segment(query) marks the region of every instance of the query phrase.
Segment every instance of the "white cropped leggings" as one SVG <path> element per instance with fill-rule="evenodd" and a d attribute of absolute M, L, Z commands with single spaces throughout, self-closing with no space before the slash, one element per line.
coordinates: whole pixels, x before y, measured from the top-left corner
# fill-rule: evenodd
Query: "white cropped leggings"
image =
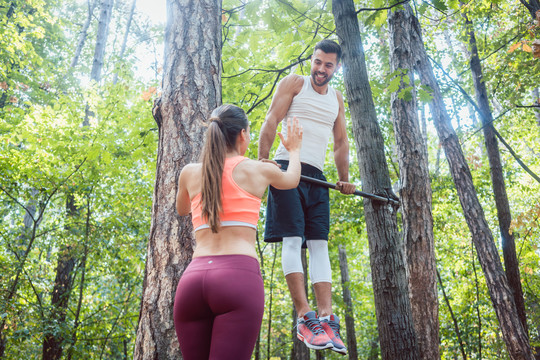
<path fill-rule="evenodd" d="M 328 250 L 328 240 L 307 240 L 307 245 L 309 253 L 309 275 L 312 283 L 326 282 L 332 283 L 331 269 Z M 303 273 L 301 257 L 302 237 L 283 237 L 282 258 L 282 266 L 285 276 L 296 272 Z"/>

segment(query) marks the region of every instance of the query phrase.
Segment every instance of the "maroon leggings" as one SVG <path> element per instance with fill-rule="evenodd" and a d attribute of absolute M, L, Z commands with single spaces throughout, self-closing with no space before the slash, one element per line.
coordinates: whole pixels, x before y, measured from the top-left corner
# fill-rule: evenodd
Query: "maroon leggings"
<path fill-rule="evenodd" d="M 221 255 L 219 256 L 206 256 L 194 258 L 181 277 L 177 288 L 174 306 L 174 324 L 184 360 L 235 360 L 250 359 L 260 330 L 264 308 L 264 288 L 258 261 L 253 257 L 242 255 Z"/>

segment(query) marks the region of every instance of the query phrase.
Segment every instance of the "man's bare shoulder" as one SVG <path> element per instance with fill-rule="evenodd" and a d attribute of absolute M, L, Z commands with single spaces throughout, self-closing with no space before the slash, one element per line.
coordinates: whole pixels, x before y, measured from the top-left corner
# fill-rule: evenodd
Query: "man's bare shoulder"
<path fill-rule="evenodd" d="M 301 76 L 296 74 L 290 74 L 283 78 L 279 84 L 279 89 L 277 90 L 284 91 L 289 91 L 295 94 L 295 95 L 299 93 L 304 83 L 304 77 Z"/>
<path fill-rule="evenodd" d="M 343 96 L 341 92 L 342 91 L 340 91 L 336 89 L 337 90 L 335 90 L 338 101 L 340 101 L 342 104 L 344 100 L 343 101 Z"/>
<path fill-rule="evenodd" d="M 252 178 L 256 178 L 260 176 L 264 177 L 275 176 L 275 174 L 280 172 L 280 168 L 273 162 L 257 160 L 248 159 L 243 161 L 237 166 L 241 168 L 241 171 L 245 171 L 246 175 Z"/>

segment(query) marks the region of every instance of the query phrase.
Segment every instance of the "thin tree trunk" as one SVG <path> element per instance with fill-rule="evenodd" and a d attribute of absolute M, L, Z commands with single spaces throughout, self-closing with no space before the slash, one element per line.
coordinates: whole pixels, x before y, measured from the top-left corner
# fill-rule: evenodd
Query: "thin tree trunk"
<path fill-rule="evenodd" d="M 421 76 L 421 82 L 432 90 L 433 100 L 430 105 L 435 126 L 446 155 L 465 217 L 471 233 L 484 274 L 493 305 L 498 318 L 501 329 L 511 360 L 532 359 L 532 352 L 528 339 L 519 319 L 513 297 L 501 264 L 498 252 L 481 206 L 475 191 L 471 173 L 460 146 L 458 138 L 452 126 L 437 82 L 423 45 L 420 26 L 418 20 L 412 15 L 413 31 L 411 35 L 414 38 L 418 71 Z M 412 12 L 410 5 L 405 5 L 408 11 Z"/>
<path fill-rule="evenodd" d="M 70 69 L 73 70 L 78 63 L 80 55 L 84 46 L 88 34 L 88 30 L 92 20 L 96 2 L 89 0 L 87 1 L 88 7 L 87 17 L 81 29 L 76 49 L 73 57 L 71 62 Z"/>
<path fill-rule="evenodd" d="M 310 360 L 310 355 L 309 348 L 306 347 L 305 344 L 298 339 L 296 334 L 298 329 L 296 328 L 298 315 L 293 304 L 292 309 L 293 307 L 292 321 L 293 319 L 292 336 L 293 344 L 291 352 L 291 360 Z M 307 262 L 306 249 L 301 249 L 301 255 L 304 277 L 306 280 L 307 268 Z M 307 295 L 308 291 L 307 281 L 304 281 L 304 288 Z"/>
<path fill-rule="evenodd" d="M 379 335 L 383 360 L 390 359 L 419 359 L 418 350 L 408 290 L 407 272 L 402 243 L 398 232 L 396 210 L 384 204 L 364 199 L 364 207 L 369 243 L 371 268 Z M 365 57 L 353 0 L 333 0 L 332 6 L 338 37 L 343 49 L 343 56 L 345 88 L 350 109 L 361 179 L 364 191 L 385 196 L 394 196 L 384 153 L 384 141 L 378 124 L 366 67 Z"/>
<path fill-rule="evenodd" d="M 128 36 L 130 31 L 131 24 L 135 10 L 137 0 L 133 0 L 131 5 L 125 32 L 124 37 L 122 43 L 121 50 L 119 55 L 119 59 L 122 60 L 124 56 L 127 45 Z M 118 74 L 116 71 L 114 74 L 113 80 L 113 84 L 117 84 L 118 78 Z"/>
<path fill-rule="evenodd" d="M 476 265 L 474 259 L 474 249 L 471 245 L 471 250 L 472 266 L 475 278 L 476 300 L 475 305 L 475 309 L 477 314 L 478 324 L 477 335 L 478 333 L 478 348 L 477 353 L 480 360 L 482 359 L 482 320 L 479 307 L 480 299 L 480 293 L 478 275 L 476 269 Z"/>
<path fill-rule="evenodd" d="M 73 355 L 75 345 L 77 341 L 77 331 L 80 324 L 80 318 L 82 306 L 84 291 L 86 272 L 86 268 L 88 253 L 88 243 L 90 232 L 90 220 L 91 216 L 90 205 L 90 200 L 87 196 L 87 208 L 85 228 L 85 240 L 83 248 L 83 255 L 81 261 L 81 276 L 79 288 L 79 296 L 75 313 L 75 317 L 74 324 L 72 330 L 72 336 L 69 349 L 68 348 L 67 360 L 71 360 Z"/>
<path fill-rule="evenodd" d="M 85 163 L 86 159 L 84 159 L 81 163 L 76 166 L 73 172 L 66 177 L 46 198 L 43 202 L 40 202 L 40 208 L 39 215 L 36 217 L 32 210 L 27 208 L 15 200 L 15 198 L 0 185 L 0 190 L 4 192 L 9 197 L 17 202 L 25 211 L 25 221 L 28 214 L 32 221 L 32 229 L 30 233 L 28 233 L 28 243 L 22 256 L 18 256 L 18 263 L 13 282 L 8 285 L 9 289 L 6 296 L 2 300 L 5 304 L 9 304 L 16 295 L 18 289 L 19 281 L 30 252 L 32 250 L 36 236 L 37 229 L 43 218 L 46 209 L 51 200 L 56 194 L 61 187 L 70 179 L 73 174 L 79 170 L 81 166 Z M 3 331 L 6 327 L 7 318 L 3 316 L 0 322 L 0 359 L 4 357 L 5 353 L 6 341 L 5 333 Z"/>
<path fill-rule="evenodd" d="M 185 165 L 198 159 L 202 145 L 205 129 L 204 125 L 211 111 L 221 103 L 221 0 L 188 0 L 181 2 L 167 0 L 168 19 L 165 36 L 165 54 L 162 98 L 155 102 L 154 114 L 159 130 L 156 178 L 152 211 L 152 222 L 150 232 L 134 359 L 176 359 L 181 357 L 173 321 L 173 304 L 178 280 L 191 260 L 193 245 L 192 225 L 189 217 L 178 217 L 175 208 L 178 175 Z"/>
<path fill-rule="evenodd" d="M 468 13 L 464 11 L 463 15 L 469 37 L 469 45 L 471 52 L 470 64 L 476 96 L 477 102 L 480 109 L 486 148 L 489 161 L 493 192 L 496 205 L 504 259 L 505 270 L 509 286 L 512 291 L 519 318 L 526 334 L 528 334 L 528 329 L 523 292 L 520 279 L 519 264 L 516 253 L 515 242 L 514 236 L 510 231 L 510 227 L 512 218 L 506 190 L 498 142 L 494 129 L 492 112 L 490 107 L 488 95 L 485 83 L 483 79 L 483 73 L 478 52 L 475 33 L 472 21 L 468 17 Z"/>
<path fill-rule="evenodd" d="M 32 189 L 31 194 L 31 198 L 24 208 L 25 212 L 25 215 L 23 219 L 23 226 L 21 229 L 21 233 L 16 239 L 14 250 L 16 256 L 19 261 L 19 268 L 13 284 L 9 287 L 11 288 L 6 299 L 2 299 L 7 305 L 15 295 L 18 285 L 20 273 L 23 269 L 28 252 L 35 238 L 36 231 L 41 221 L 41 216 L 36 220 L 35 215 L 37 202 L 35 198 L 38 194 L 38 190 Z M 6 317 L 2 317 L 2 321 L 0 323 L 0 359 L 4 357 L 6 345 L 6 339 L 4 331 L 3 331 L 6 324 Z M 23 250 L 25 246 L 27 250 Z"/>
<path fill-rule="evenodd" d="M 97 35 L 97 39 L 94 54 L 93 62 L 90 76 L 92 80 L 100 81 L 103 67 L 107 40 L 109 32 L 109 26 L 112 16 L 113 0 L 102 0 Z"/>
<path fill-rule="evenodd" d="M 60 248 L 56 270 L 56 275 L 51 302 L 52 309 L 50 319 L 48 319 L 51 326 L 65 322 L 66 313 L 73 284 L 73 272 L 78 256 L 77 246 L 72 244 L 68 244 Z M 108 34 L 108 30 L 112 15 L 112 10 L 113 0 L 102 0 L 93 64 L 91 71 L 91 79 L 97 82 L 99 82 L 104 61 L 105 50 Z M 65 333 L 56 329 L 49 329 L 45 332 L 43 346 L 43 360 L 57 360 L 61 358 L 65 341 Z M 77 220 L 80 216 L 80 210 L 75 202 L 75 196 L 72 192 L 67 194 L 66 209 L 67 207 L 66 217 L 72 221 L 71 227 L 77 227 Z M 89 119 L 91 113 L 87 104 L 82 126 L 89 126 Z M 73 228 L 68 230 L 75 236 L 77 235 Z"/>
<path fill-rule="evenodd" d="M 90 77 L 90 78 L 96 82 L 100 82 L 104 61 L 106 46 L 109 30 L 109 26 L 112 16 L 112 12 L 113 0 L 102 0 L 96 42 L 94 50 L 94 54 Z M 89 118 L 93 116 L 93 112 L 90 110 L 89 105 L 86 105 L 85 113 L 85 117 L 83 122 L 83 126 L 89 126 Z"/>
<path fill-rule="evenodd" d="M 59 251 L 56 269 L 56 275 L 51 296 L 51 311 L 46 326 L 44 336 L 42 356 L 43 360 L 59 360 L 62 356 L 66 333 L 58 329 L 59 324 L 65 323 L 68 304 L 71 293 L 73 283 L 72 279 L 74 275 L 73 272 L 76 262 L 77 247 L 74 241 L 72 244 L 62 245 Z M 71 237 L 76 237 L 76 220 L 79 216 L 79 209 L 76 204 L 74 195 L 70 193 L 67 197 L 66 204 L 66 218 L 68 222 L 73 221 L 66 227 L 66 231 Z"/>
<path fill-rule="evenodd" d="M 391 94 L 391 105 L 395 136 L 398 152 L 401 188 L 400 192 L 403 227 L 403 237 L 405 242 L 409 275 L 409 287 L 414 325 L 420 354 L 419 359 L 430 360 L 439 359 L 439 339 L 438 306 L 433 228 L 432 203 L 432 194 L 429 175 L 426 143 L 423 142 L 418 116 L 410 35 L 411 31 L 410 13 L 405 10 L 388 10 L 388 17 L 390 41 L 390 63 L 392 72 L 400 71 L 403 73 L 398 91 Z M 411 91 L 408 96 L 403 96 L 407 91 Z"/>
<path fill-rule="evenodd" d="M 346 340 L 348 351 L 348 356 L 349 360 L 354 360 L 358 359 L 358 354 L 356 337 L 355 322 L 353 312 L 353 301 L 349 285 L 350 281 L 346 251 L 345 248 L 339 245 L 339 258 L 340 270 L 343 294 L 343 298 L 345 305 L 345 317 L 346 333 L 347 335 Z"/>
<path fill-rule="evenodd" d="M 467 356 L 461 336 L 459 327 L 458 322 L 455 316 L 450 303 L 449 298 L 446 293 L 444 285 L 442 282 L 439 272 L 437 270 L 437 276 L 442 293 L 446 304 L 449 310 L 450 315 L 452 319 L 458 343 L 463 359 L 463 360 L 467 360 Z"/>
<path fill-rule="evenodd" d="M 273 298 L 273 294 L 272 289 L 273 291 L 274 274 L 275 266 L 277 255 L 277 251 L 275 248 L 270 275 L 270 284 L 271 284 L 269 293 L 270 293 L 269 305 L 268 314 L 267 343 L 267 359 L 270 359 L 270 354 L 271 342 L 272 336 L 270 336 L 272 328 L 272 312 Z"/>
<path fill-rule="evenodd" d="M 532 92 L 533 104 L 539 104 L 540 106 L 540 97 L 539 88 L 537 87 L 535 87 Z M 540 109 L 534 109 L 534 111 L 538 127 L 540 127 Z"/>

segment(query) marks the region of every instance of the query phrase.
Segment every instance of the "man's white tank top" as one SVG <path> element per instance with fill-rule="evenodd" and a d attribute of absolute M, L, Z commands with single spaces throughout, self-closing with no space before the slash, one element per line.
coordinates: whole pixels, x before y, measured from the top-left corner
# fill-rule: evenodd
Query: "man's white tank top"
<path fill-rule="evenodd" d="M 283 120 L 281 133 L 286 136 L 287 132 L 287 117 L 292 119 L 295 115 L 303 129 L 303 136 L 302 147 L 300 153 L 300 161 L 313 166 L 322 171 L 323 170 L 329 138 L 332 134 L 333 127 L 339 111 L 339 104 L 335 90 L 329 86 L 326 94 L 322 95 L 316 92 L 311 85 L 310 76 L 303 76 L 304 80 L 304 84 L 299 94 L 294 97 L 285 118 Z M 289 154 L 280 141 L 275 156 L 275 160 L 289 160 Z"/>

